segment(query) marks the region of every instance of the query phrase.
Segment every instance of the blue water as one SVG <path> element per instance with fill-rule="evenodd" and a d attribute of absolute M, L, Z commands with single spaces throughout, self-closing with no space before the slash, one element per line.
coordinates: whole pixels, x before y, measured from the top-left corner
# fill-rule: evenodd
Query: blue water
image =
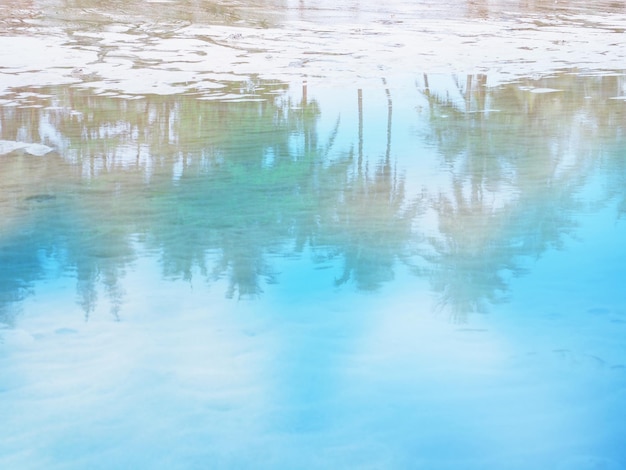
<path fill-rule="evenodd" d="M 626 261 L 624 100 L 616 99 L 625 76 L 564 74 L 488 87 L 484 77 L 417 76 L 407 82 L 387 80 L 363 89 L 299 87 L 259 81 L 254 99 L 201 101 L 191 94 L 129 99 L 63 86 L 31 90 L 41 106 L 0 106 L 0 140 L 25 144 L 0 156 L 0 469 L 173 468 L 626 469 L 626 289 Z M 44 155 L 32 155 L 26 143 L 42 143 L 53 149 Z"/>

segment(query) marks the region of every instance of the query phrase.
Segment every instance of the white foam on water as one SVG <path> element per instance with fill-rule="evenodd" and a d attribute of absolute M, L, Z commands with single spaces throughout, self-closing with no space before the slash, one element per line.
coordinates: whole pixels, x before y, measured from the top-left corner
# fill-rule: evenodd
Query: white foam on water
<path fill-rule="evenodd" d="M 52 148 L 42 144 L 34 143 L 30 143 L 14 141 L 0 140 L 0 155 L 7 154 L 17 150 L 19 150 L 31 155 L 36 156 L 43 156 L 52 151 Z"/>
<path fill-rule="evenodd" d="M 303 21 L 290 18 L 291 11 L 286 11 L 283 19 L 261 29 L 245 25 L 163 24 L 164 33 L 148 25 L 138 28 L 122 16 L 112 14 L 109 20 L 115 27 L 105 31 L 91 31 L 85 27 L 71 32 L 71 37 L 92 39 L 85 47 L 79 41 L 68 41 L 61 26 L 49 26 L 29 36 L 28 30 L 0 37 L 0 60 L 4 87 L 82 81 L 80 77 L 72 77 L 71 70 L 78 65 L 83 69 L 81 75 L 97 74 L 108 88 L 127 93 L 176 93 L 190 89 L 201 74 L 234 75 L 238 78 L 252 75 L 289 82 L 307 77 L 311 81 L 342 83 L 363 83 L 380 77 L 408 73 L 473 73 L 489 71 L 491 80 L 508 80 L 537 73 L 544 74 L 564 68 L 595 70 L 621 70 L 626 59 L 620 31 L 626 28 L 626 20 L 622 14 L 558 16 L 553 22 L 539 14 L 532 16 L 507 14 L 476 18 L 462 18 L 457 13 L 445 15 L 445 6 L 435 19 L 425 15 L 420 2 L 412 7 L 402 2 L 395 2 L 378 11 L 362 5 L 354 10 L 357 19 L 359 8 L 365 15 L 358 21 L 341 17 L 329 24 L 332 15 Z M 317 11 L 339 12 L 337 5 L 316 6 Z"/>

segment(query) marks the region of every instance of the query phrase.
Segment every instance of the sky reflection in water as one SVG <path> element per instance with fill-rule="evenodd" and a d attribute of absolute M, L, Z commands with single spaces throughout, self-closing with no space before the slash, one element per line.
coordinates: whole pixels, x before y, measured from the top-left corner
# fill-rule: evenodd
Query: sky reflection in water
<path fill-rule="evenodd" d="M 364 88 L 290 87 L 276 80 L 224 84 L 220 100 L 200 100 L 192 94 L 127 98 L 64 85 L 10 90 L 2 96 L 0 137 L 6 150 L 17 142 L 42 142 L 54 150 L 36 157 L 25 147 L 1 155 L 0 230 L 0 371 L 1 467 L 104 468 L 346 468 L 624 468 L 622 411 L 626 408 L 624 256 L 626 193 L 624 75 L 587 75 L 565 72 L 554 76 L 489 87 L 489 76 L 419 75 L 408 81 L 388 79 Z"/>

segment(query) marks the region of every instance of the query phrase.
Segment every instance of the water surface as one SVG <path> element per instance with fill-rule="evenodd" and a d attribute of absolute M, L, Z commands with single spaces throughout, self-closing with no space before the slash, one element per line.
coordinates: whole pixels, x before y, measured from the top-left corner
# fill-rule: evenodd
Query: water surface
<path fill-rule="evenodd" d="M 1 49 L 0 90 L 0 443 L 1 468 L 228 468 L 625 469 L 626 349 L 625 237 L 626 185 L 626 76 L 603 46 L 622 43 L 623 6 L 569 2 L 568 7 L 495 2 L 452 10 L 444 3 L 392 3 L 384 7 L 257 3 L 164 2 L 152 10 L 139 3 L 41 2 L 5 6 L 3 39 L 33 47 L 27 55 Z M 603 37 L 573 59 L 545 66 L 538 58 L 521 64 L 515 55 L 492 56 L 480 48 L 487 39 L 531 46 L 503 25 L 527 25 L 544 58 L 552 37 L 575 25 L 585 38 Z M 424 51 L 409 47 L 418 61 L 408 66 L 399 43 L 434 35 L 451 50 L 432 63 Z M 459 71 L 457 43 L 465 37 L 480 70 Z M 335 56 L 354 34 L 368 34 L 383 47 L 354 39 L 364 51 Z M 301 56 L 308 49 L 307 61 L 283 64 L 260 55 Z M 239 59 L 211 60 L 218 45 Z M 43 38 L 59 55 L 50 58 L 38 41 Z M 560 57 L 571 44 L 554 43 Z M 312 37 L 328 49 L 311 49 Z M 471 29 L 479 19 L 486 30 Z"/>

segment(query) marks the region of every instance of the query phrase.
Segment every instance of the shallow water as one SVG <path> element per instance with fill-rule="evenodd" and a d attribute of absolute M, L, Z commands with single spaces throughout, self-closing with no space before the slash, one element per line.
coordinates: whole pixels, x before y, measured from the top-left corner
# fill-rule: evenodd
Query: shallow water
<path fill-rule="evenodd" d="M 1 42 L 22 45 L 21 52 L 0 47 L 0 423 L 0 468 L 236 468 L 623 469 L 626 397 L 626 244 L 626 74 L 615 65 L 622 61 L 624 12 L 622 4 L 517 2 L 462 3 L 463 9 L 439 2 L 364 4 L 161 2 L 60 2 L 3 3 Z M 422 38 L 437 44 L 438 54 L 429 56 Z M 496 57 L 487 45 L 505 44 Z"/>

